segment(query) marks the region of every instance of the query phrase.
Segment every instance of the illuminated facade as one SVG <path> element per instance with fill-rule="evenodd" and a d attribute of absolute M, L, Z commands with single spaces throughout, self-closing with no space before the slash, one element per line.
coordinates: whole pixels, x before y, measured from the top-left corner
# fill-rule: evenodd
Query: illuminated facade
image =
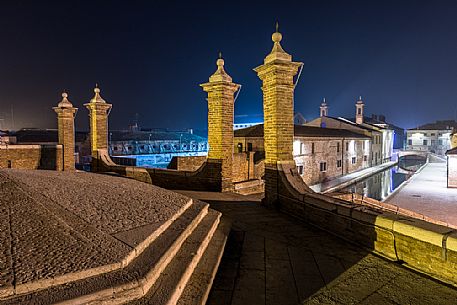
<path fill-rule="evenodd" d="M 326 116 L 322 116 L 324 117 L 319 117 L 307 123 L 306 126 L 312 126 L 325 128 L 346 130 L 366 136 L 371 139 L 370 144 L 370 154 L 368 158 L 369 164 L 371 166 L 379 165 L 384 161 L 389 161 L 390 159 L 389 151 L 392 152 L 392 150 L 386 150 L 385 157 L 383 154 L 383 136 L 382 129 L 365 123 L 357 124 L 353 122 L 343 118 L 338 118 Z"/>
<path fill-rule="evenodd" d="M 316 184 L 343 175 L 357 171 L 370 166 L 369 158 L 371 154 L 371 142 L 370 137 L 347 130 L 294 125 L 293 156 L 299 174 L 308 185 Z M 257 152 L 261 154 L 264 152 L 264 141 L 263 124 L 235 131 L 235 148 L 239 151 L 250 151 Z"/>
<path fill-rule="evenodd" d="M 416 128 L 407 130 L 407 136 L 406 149 L 409 150 L 426 151 L 440 155 L 445 155 L 446 151 L 451 148 L 451 135 L 454 128 L 457 128 L 457 122 L 450 120 L 444 121 L 437 121 L 436 123 L 428 124 L 423 125 Z"/>

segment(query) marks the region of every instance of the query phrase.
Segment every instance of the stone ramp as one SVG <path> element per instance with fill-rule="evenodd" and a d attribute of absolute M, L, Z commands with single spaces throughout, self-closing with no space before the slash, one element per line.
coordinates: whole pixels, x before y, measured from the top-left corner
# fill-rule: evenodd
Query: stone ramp
<path fill-rule="evenodd" d="M 51 195 L 40 186 L 32 182 L 22 173 L 0 171 L 0 190 L 2 194 L 0 206 L 11 219 L 10 211 L 26 205 L 28 212 L 23 215 L 43 225 L 26 222 L 38 236 L 51 235 L 49 242 L 58 244 L 55 246 L 46 244 L 47 240 L 38 238 L 30 247 L 31 251 L 21 250 L 17 253 L 17 247 L 7 246 L 14 244 L 7 238 L 6 244 L 2 238 L 3 254 L 7 252 L 6 266 L 0 266 L 8 272 L 2 273 L 0 284 L 2 289 L 7 292 L 0 296 L 0 304 L 121 304 L 139 299 L 144 296 L 148 299 L 160 299 L 160 303 L 167 304 L 176 303 L 183 291 L 188 290 L 186 284 L 195 282 L 192 278 L 203 272 L 198 267 L 200 260 L 211 261 L 213 270 L 217 269 L 227 234 L 225 225 L 220 224 L 220 213 L 208 209 L 207 204 L 145 184 L 134 182 L 135 188 L 139 184 L 165 194 L 167 199 L 178 199 L 173 206 L 175 210 L 168 219 L 156 217 L 149 223 L 131 206 L 133 217 L 141 217 L 137 225 L 125 225 L 126 230 L 115 231 L 112 227 L 101 231 L 91 222 L 68 209 L 68 203 L 54 201 L 55 197 L 61 195 L 58 191 Z M 52 250 L 44 260 L 47 272 L 46 278 L 31 276 L 29 280 L 19 283 L 14 281 L 21 276 L 15 273 L 17 264 L 11 263 L 20 255 L 29 254 L 48 247 Z M 126 179 L 103 176 L 96 176 L 103 180 L 108 179 L 111 184 L 113 195 L 125 203 L 130 200 L 118 195 L 129 191 L 119 185 L 133 182 Z M 73 242 L 90 245 L 89 250 L 85 248 L 65 248 L 68 243 L 64 237 L 80 236 Z M 206 286 L 201 286 L 201 295 L 205 296 L 209 290 L 214 276 L 214 271 L 211 276 L 206 278 Z M 58 188 L 60 182 L 67 184 L 75 178 L 66 176 L 62 179 L 54 177 L 52 183 Z M 114 220 L 127 223 L 120 215 L 127 215 L 123 210 L 116 217 L 110 214 L 108 223 Z M 33 275 L 39 270 L 33 270 L 37 265 L 32 260 L 30 264 L 22 267 Z M 160 213 L 160 206 L 148 202 L 147 206 L 155 213 Z M 18 238 L 17 242 L 25 247 L 30 243 L 28 238 Z M 101 206 L 91 206 L 90 199 L 80 205 L 95 210 Z M 81 265 L 73 266 L 72 257 L 81 257 Z M 54 255 L 61 256 L 58 262 L 67 268 L 58 265 L 53 267 Z M 118 245 L 122 251 L 112 251 L 118 248 L 103 248 L 111 243 Z M 52 221 L 40 218 L 35 219 L 46 211 Z M 137 208 L 143 210 L 145 204 L 140 202 Z M 47 180 L 40 173 L 37 177 L 41 180 Z M 0 225 L 8 227 L 8 222 L 2 221 Z M 108 259 L 97 260 L 97 254 Z M 106 242 L 96 244 L 97 238 Z M 101 214 L 94 223 L 104 218 Z M 95 175 L 83 173 L 92 179 Z M 22 198 L 24 203 L 12 200 Z M 100 267 L 95 270 L 91 264 Z M 7 197 L 15 193 L 15 198 Z M 87 232 L 80 233 L 85 227 Z M 112 188 L 118 188 L 117 194 Z M 36 246 L 42 241 L 42 247 Z M 66 253 L 58 253 L 62 249 Z M 94 256 L 86 256 L 89 252 Z M 29 172 L 33 177 L 35 172 Z M 38 211 L 32 208 L 34 204 Z"/>

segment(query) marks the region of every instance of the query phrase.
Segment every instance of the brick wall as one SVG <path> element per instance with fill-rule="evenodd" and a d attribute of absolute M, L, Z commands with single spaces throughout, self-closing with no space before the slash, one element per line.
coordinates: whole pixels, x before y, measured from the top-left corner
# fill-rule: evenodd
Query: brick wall
<path fill-rule="evenodd" d="M 59 170 L 63 170 L 63 149 L 62 145 L 0 145 L 0 168 L 6 168 L 29 169 L 33 170 L 36 169 Z"/>
<path fill-rule="evenodd" d="M 233 173 L 232 175 L 234 183 L 244 181 L 261 178 L 255 176 L 254 157 L 254 152 L 247 152 L 245 153 L 235 153 L 233 156 Z"/>
<path fill-rule="evenodd" d="M 369 159 L 369 141 L 357 138 L 349 139 L 322 137 L 295 137 L 294 158 L 297 166 L 303 166 L 303 172 L 302 176 L 304 180 L 308 185 L 312 185 L 318 183 L 349 173 L 368 167 L 369 162 L 364 160 L 365 154 Z M 321 162 L 326 162 L 326 167 L 325 171 L 321 171 Z M 338 160 L 341 160 L 341 165 L 338 167 Z M 355 164 L 352 163 L 353 158 L 355 158 Z M 346 143 L 348 143 L 347 147 L 346 151 Z"/>
<path fill-rule="evenodd" d="M 207 157 L 205 156 L 188 156 L 184 157 L 180 156 L 174 156 L 170 162 L 167 168 L 182 171 L 195 171 L 199 169 L 203 164 L 206 161 Z"/>

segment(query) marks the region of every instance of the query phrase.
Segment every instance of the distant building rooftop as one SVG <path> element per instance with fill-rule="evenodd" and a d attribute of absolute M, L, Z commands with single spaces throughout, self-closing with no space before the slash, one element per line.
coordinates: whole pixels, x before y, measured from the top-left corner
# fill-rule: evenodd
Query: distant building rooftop
<path fill-rule="evenodd" d="M 337 129 L 316 127 L 299 125 L 294 125 L 294 135 L 297 137 L 336 137 L 359 138 L 364 138 L 369 139 L 369 137 L 363 135 L 358 133 L 343 129 Z M 264 127 L 263 123 L 258 125 L 242 129 L 235 130 L 234 133 L 235 137 L 264 137 Z"/>
<path fill-rule="evenodd" d="M 16 138 L 18 144 L 23 143 L 58 143 L 58 129 L 43 129 L 29 128 L 25 128 L 12 133 Z M 88 132 L 81 131 L 77 131 L 75 134 L 75 142 L 79 143 L 85 141 L 88 136 Z"/>
<path fill-rule="evenodd" d="M 434 123 L 430 123 L 418 126 L 419 127 L 408 129 L 409 130 L 446 130 L 453 129 L 453 128 L 457 129 L 457 122 L 454 120 L 439 120 Z"/>
<path fill-rule="evenodd" d="M 184 142 L 188 142 L 192 141 L 199 142 L 206 142 L 207 140 L 206 138 L 187 132 L 165 131 L 149 131 L 151 132 L 143 131 L 110 131 L 111 135 L 111 141 L 158 141 L 162 140 L 167 141 L 180 140 Z"/>

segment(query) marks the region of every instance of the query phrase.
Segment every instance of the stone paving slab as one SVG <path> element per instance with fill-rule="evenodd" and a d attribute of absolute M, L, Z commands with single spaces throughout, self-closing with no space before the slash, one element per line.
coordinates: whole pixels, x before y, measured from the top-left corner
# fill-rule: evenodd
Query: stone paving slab
<path fill-rule="evenodd" d="M 0 297 L 5 297 L 13 287 L 18 294 L 44 288 L 119 268 L 122 262 L 134 253 L 133 247 L 152 234 L 163 229 L 187 209 L 191 201 L 187 197 L 164 190 L 154 186 L 128 179 L 88 173 L 74 173 L 51 171 L 33 171 L 5 169 L 0 171 L 0 270 Z M 119 239 L 130 241 L 129 245 Z"/>
<path fill-rule="evenodd" d="M 369 253 L 364 250 L 288 216 L 262 207 L 257 202 L 232 202 L 215 199 L 215 195 L 209 201 L 211 208 L 221 211 L 224 216 L 232 218 L 232 229 L 221 264 L 208 300 L 208 305 L 221 304 L 323 304 L 327 305 L 338 304 L 381 304 L 448 305 L 457 304 L 457 289 L 446 285 L 394 263 Z M 265 260 L 264 267 L 260 269 L 262 254 L 256 253 L 260 261 L 254 263 L 252 255 L 255 251 L 264 253 Z M 272 223 L 281 223 L 282 231 L 272 224 L 271 231 L 265 224 L 266 220 Z M 193 194 L 187 193 L 191 197 L 200 198 L 198 191 Z M 265 246 L 262 250 L 262 240 Z"/>

